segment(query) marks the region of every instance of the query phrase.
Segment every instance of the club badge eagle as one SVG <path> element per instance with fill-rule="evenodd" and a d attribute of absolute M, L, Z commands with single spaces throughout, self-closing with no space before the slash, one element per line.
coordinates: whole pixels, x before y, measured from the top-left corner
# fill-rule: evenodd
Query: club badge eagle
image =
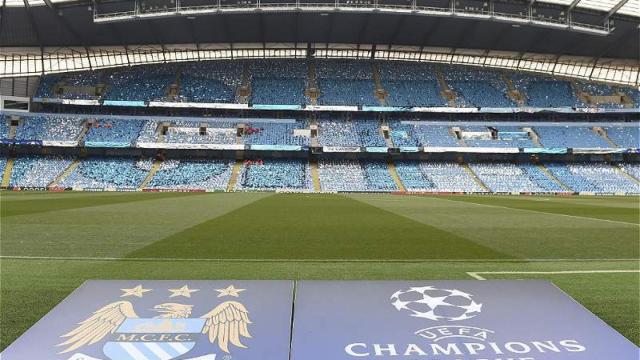
<path fill-rule="evenodd" d="M 59 354 L 70 354 L 105 340 L 102 351 L 111 360 L 168 360 L 183 356 L 195 347 L 198 340 L 202 341 L 202 333 L 207 341 L 227 354 L 231 353 L 230 345 L 240 348 L 248 348 L 242 342 L 242 338 L 251 338 L 249 313 L 245 306 L 238 301 L 224 301 L 198 317 L 192 317 L 193 305 L 171 302 L 155 305 L 152 310 L 158 315 L 148 318 L 142 318 L 137 315 L 130 301 L 123 300 L 110 303 L 98 309 L 86 319 L 78 323 L 76 328 L 61 336 L 64 340 L 57 345 L 62 349 Z M 221 294 L 217 296 L 238 296 L 240 289 L 230 288 L 218 290 Z M 212 353 L 210 357 L 199 357 L 196 359 L 216 359 Z M 141 298 L 141 294 L 132 294 Z M 190 293 L 186 293 L 185 297 L 190 297 Z"/>

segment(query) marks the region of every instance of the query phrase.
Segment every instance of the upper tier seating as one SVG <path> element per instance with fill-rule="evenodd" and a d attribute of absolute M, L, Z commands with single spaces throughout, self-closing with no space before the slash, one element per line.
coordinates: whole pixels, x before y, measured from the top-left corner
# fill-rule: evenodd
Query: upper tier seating
<path fill-rule="evenodd" d="M 380 74 L 383 89 L 387 92 L 386 103 L 389 106 L 447 106 L 447 103 L 440 93 L 441 89 L 434 71 L 433 65 L 429 64 L 405 62 L 378 62 L 378 67 Z"/>
<path fill-rule="evenodd" d="M 521 73 L 515 73 L 511 75 L 514 85 L 519 92 L 525 96 L 527 106 L 536 107 L 570 107 L 575 106 L 578 102 L 577 98 L 571 85 L 568 81 Z"/>
<path fill-rule="evenodd" d="M 623 175 L 620 171 L 613 166 L 603 163 L 587 163 L 565 164 L 554 163 L 546 165 L 553 175 L 574 191 L 579 192 L 614 193 L 624 192 L 625 193 L 640 193 L 640 184 Z"/>
<path fill-rule="evenodd" d="M 200 135 L 199 131 L 200 127 L 200 123 L 191 121 L 176 121 L 171 124 L 167 133 L 164 137 L 164 142 L 169 143 L 181 143 L 204 144 L 236 144 L 236 124 L 231 122 L 224 122 L 214 121 L 206 123 L 206 135 Z"/>
<path fill-rule="evenodd" d="M 538 135 L 543 146 L 549 148 L 611 148 L 611 145 L 603 138 L 597 134 L 589 127 L 565 126 L 560 125 L 556 126 L 538 126 L 534 129 Z"/>
<path fill-rule="evenodd" d="M 85 146 L 101 146 L 105 144 L 110 144 L 111 146 L 126 147 L 131 146 L 137 138 L 141 130 L 145 120 L 117 120 L 99 119 L 91 125 L 85 137 Z"/>
<path fill-rule="evenodd" d="M 517 104 L 507 96 L 508 89 L 502 78 L 500 73 L 493 71 L 460 66 L 443 66 L 442 71 L 445 79 L 450 88 L 458 94 L 456 101 L 459 107 L 513 107 Z"/>
<path fill-rule="evenodd" d="M 251 63 L 251 73 L 252 77 L 251 86 L 252 104 L 259 104 L 301 105 L 306 103 L 305 96 L 306 82 L 305 80 L 308 72 L 307 63 L 299 60 L 258 60 Z"/>
<path fill-rule="evenodd" d="M 309 164 L 304 160 L 293 159 L 289 160 L 271 159 L 265 160 L 245 160 L 236 184 L 235 189 L 240 190 L 286 190 L 307 191 L 313 189 Z"/>
<path fill-rule="evenodd" d="M 380 125 L 378 121 L 372 120 L 359 120 L 347 121 L 325 120 L 320 120 L 318 123 L 319 144 L 323 146 L 355 146 L 378 147 L 385 147 L 386 143 L 380 132 Z"/>
<path fill-rule="evenodd" d="M 46 187 L 57 177 L 74 161 L 70 157 L 50 156 L 26 156 L 19 157 L 15 160 L 10 179 L 10 186 L 31 187 Z"/>
<path fill-rule="evenodd" d="M 616 144 L 621 147 L 630 148 L 640 148 L 640 128 L 634 126 L 632 127 L 606 127 L 605 129 L 609 138 Z"/>
<path fill-rule="evenodd" d="M 190 102 L 231 103 L 236 102 L 236 92 L 238 87 L 241 83 L 243 67 L 241 62 L 237 61 L 215 61 L 213 62 L 190 63 L 183 66 L 181 70 L 180 83 L 179 101 Z"/>
<path fill-rule="evenodd" d="M 390 174 L 386 163 L 381 161 L 370 161 L 332 160 L 324 159 L 319 161 L 318 168 L 321 187 L 322 191 L 357 191 L 361 192 L 376 191 L 396 191 L 397 187 Z"/>
<path fill-rule="evenodd" d="M 317 62 L 316 70 L 320 93 L 318 100 L 318 105 L 337 105 L 341 106 L 350 105 L 361 105 L 378 106 L 379 102 L 375 95 L 375 84 L 373 78 L 373 72 L 370 62 L 362 61 L 358 62 L 342 60 L 328 60 Z"/>
<path fill-rule="evenodd" d="M 108 77 L 107 89 L 103 98 L 107 100 L 124 101 L 150 101 L 165 100 L 169 86 L 176 81 L 177 68 L 173 65 L 165 64 L 163 65 L 157 65 L 135 66 L 128 68 L 114 70 Z"/>
<path fill-rule="evenodd" d="M 4 116 L 3 114 L 0 114 L 0 139 L 4 139 L 8 138 L 9 134 L 9 126 L 8 124 L 9 118 Z"/>
<path fill-rule="evenodd" d="M 137 188 L 145 179 L 148 172 L 136 166 L 136 159 L 132 158 L 127 158 L 109 157 L 103 158 L 91 157 L 81 161 L 80 165 L 60 183 L 60 186 L 65 187 L 98 188 L 110 188 L 133 189 Z"/>
<path fill-rule="evenodd" d="M 409 124 L 396 121 L 389 121 L 390 132 L 391 131 L 390 135 L 395 146 L 398 147 L 406 146 L 443 147 L 456 147 L 460 146 L 458 140 L 451 132 L 451 127 L 444 125 L 425 124 L 413 123 Z"/>
<path fill-rule="evenodd" d="M 455 163 L 445 162 L 432 163 L 412 161 L 398 161 L 396 165 L 397 172 L 406 189 L 410 191 L 449 192 L 486 192 L 461 165 Z"/>
<path fill-rule="evenodd" d="M 208 159 L 204 160 L 197 159 L 175 160 L 171 159 L 163 162 L 161 166 L 147 186 L 149 188 L 174 189 L 202 189 L 225 190 L 231 176 L 232 162 L 228 160 L 212 160 Z M 138 163 L 138 167 L 151 169 L 151 161 L 145 164 Z"/>
<path fill-rule="evenodd" d="M 72 116 L 62 116 L 54 115 L 38 116 L 26 116 L 22 118 L 23 120 L 17 128 L 15 140 L 69 141 L 76 141 L 82 129 L 82 125 L 83 119 Z"/>
<path fill-rule="evenodd" d="M 266 122 L 253 121 L 245 123 L 245 132 L 243 139 L 245 144 L 256 145 L 290 145 L 309 146 L 309 136 L 298 136 L 294 134 L 294 130 L 305 129 L 309 128 L 307 123 L 302 121 L 288 122 Z"/>

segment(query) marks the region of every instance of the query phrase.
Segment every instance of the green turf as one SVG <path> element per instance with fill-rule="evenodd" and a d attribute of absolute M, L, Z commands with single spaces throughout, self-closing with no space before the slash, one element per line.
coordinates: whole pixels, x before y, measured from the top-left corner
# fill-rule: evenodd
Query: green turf
<path fill-rule="evenodd" d="M 471 279 L 467 272 L 503 271 L 638 270 L 639 247 L 638 198 L 588 197 L 573 198 L 471 196 L 433 197 L 381 195 L 319 195 L 251 193 L 183 194 L 105 193 L 3 193 L 1 197 L 0 250 L 0 349 L 5 347 L 85 280 L 90 279 L 419 279 Z M 638 298 L 640 273 L 615 273 L 611 274 L 531 275 L 482 275 L 487 278 L 545 278 L 551 280 L 635 343 L 640 343 Z"/>

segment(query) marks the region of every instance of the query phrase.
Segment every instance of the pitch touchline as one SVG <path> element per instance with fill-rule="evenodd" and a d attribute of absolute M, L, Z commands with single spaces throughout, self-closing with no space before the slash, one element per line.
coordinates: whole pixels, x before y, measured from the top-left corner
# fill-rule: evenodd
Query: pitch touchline
<path fill-rule="evenodd" d="M 72 261 L 147 261 L 151 262 L 158 261 L 202 262 L 311 262 L 334 263 L 346 263 L 350 262 L 361 263 L 405 263 L 466 262 L 470 263 L 475 262 L 519 263 L 526 262 L 611 262 L 636 261 L 639 259 L 633 258 L 600 258 L 566 259 L 555 258 L 543 259 L 276 259 L 264 259 L 216 258 L 164 258 L 160 257 L 148 258 L 99 257 L 63 257 L 31 256 L 19 256 L 3 255 L 0 259 L 31 260 L 49 260 Z"/>
<path fill-rule="evenodd" d="M 460 201 L 442 198 L 433 197 L 433 199 L 442 200 L 459 203 L 469 203 L 481 206 L 500 208 L 512 210 L 516 210 L 536 213 L 548 215 L 559 216 L 581 219 L 599 221 L 629 225 L 640 227 L 640 224 L 630 223 L 628 222 L 611 220 L 589 217 L 578 216 L 558 213 L 553 213 L 541 211 L 504 206 L 478 203 L 471 201 Z"/>
<path fill-rule="evenodd" d="M 534 274 L 545 274 L 549 275 L 560 274 L 584 274 L 607 273 L 640 273 L 640 270 L 575 270 L 571 271 L 493 271 L 471 272 L 467 272 L 468 275 L 478 280 L 486 280 L 486 278 L 478 274 L 523 274 L 527 275 Z"/>

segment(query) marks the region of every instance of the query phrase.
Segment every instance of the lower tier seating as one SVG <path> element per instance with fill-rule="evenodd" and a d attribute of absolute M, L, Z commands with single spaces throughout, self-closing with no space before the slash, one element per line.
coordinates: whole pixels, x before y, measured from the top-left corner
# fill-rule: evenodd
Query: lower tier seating
<path fill-rule="evenodd" d="M 162 162 L 160 169 L 156 172 L 151 181 L 147 184 L 146 188 L 175 189 L 204 189 L 225 190 L 231 176 L 232 165 L 232 161 L 226 160 L 193 159 L 179 160 L 171 159 Z M 149 161 L 143 165 L 139 163 L 138 167 L 151 170 L 151 162 Z"/>
<path fill-rule="evenodd" d="M 10 180 L 10 186 L 31 187 L 46 187 L 56 179 L 73 161 L 71 157 L 49 156 L 45 157 L 37 156 L 26 156 L 20 157 L 15 160 Z"/>

